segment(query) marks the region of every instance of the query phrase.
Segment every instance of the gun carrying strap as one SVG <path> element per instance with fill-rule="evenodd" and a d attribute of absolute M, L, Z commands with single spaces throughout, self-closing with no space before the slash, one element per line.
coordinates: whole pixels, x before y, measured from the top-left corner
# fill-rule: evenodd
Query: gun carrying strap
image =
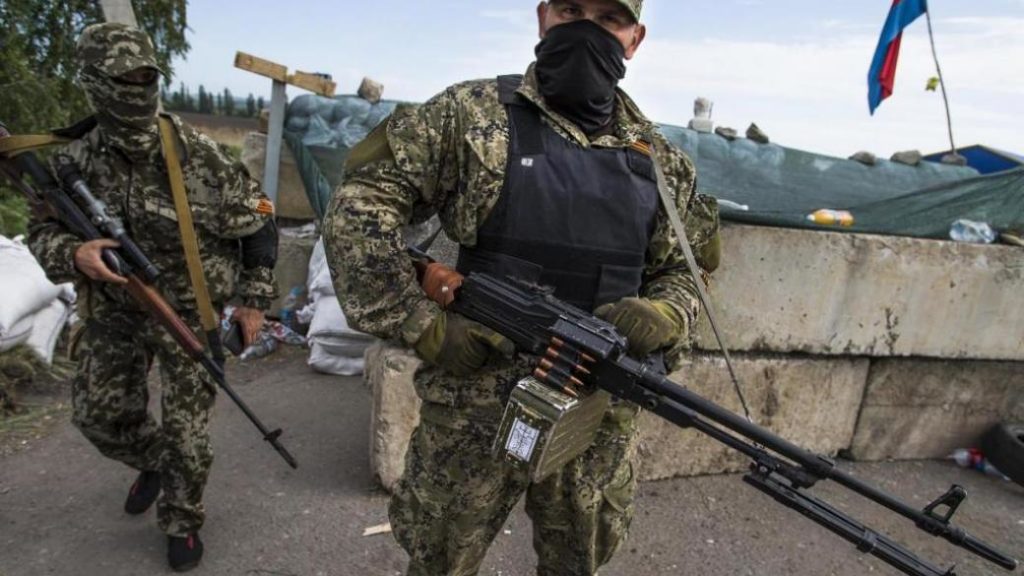
<path fill-rule="evenodd" d="M 671 194 L 663 171 L 656 157 L 656 151 L 652 149 L 650 155 L 654 165 L 660 199 L 665 210 L 672 228 L 676 235 L 679 245 L 683 252 L 688 266 L 693 277 L 699 298 L 707 314 L 711 326 L 726 363 L 730 376 L 743 408 L 747 420 L 752 422 L 752 418 L 727 348 L 721 335 L 706 287 L 700 275 L 698 266 L 687 236 L 684 225 L 679 215 Z"/>
<path fill-rule="evenodd" d="M 162 145 L 187 265 L 203 328 L 208 333 L 217 329 L 218 321 L 214 312 L 203 269 L 191 211 L 188 203 L 180 161 L 178 154 L 175 129 L 170 119 L 160 115 L 159 123 Z"/>
<path fill-rule="evenodd" d="M 73 139 L 52 134 L 41 134 L 39 135 L 22 135 L 10 136 L 0 139 L 0 157 L 12 157 L 17 154 L 42 148 L 53 145 L 63 144 L 71 141 Z"/>

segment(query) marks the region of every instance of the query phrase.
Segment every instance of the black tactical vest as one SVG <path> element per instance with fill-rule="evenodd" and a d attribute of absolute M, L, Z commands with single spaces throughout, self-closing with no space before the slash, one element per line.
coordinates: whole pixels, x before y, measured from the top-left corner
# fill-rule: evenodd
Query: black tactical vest
<path fill-rule="evenodd" d="M 553 287 L 555 296 L 587 311 L 602 304 L 637 295 L 642 279 L 646 252 L 660 206 L 652 157 L 634 148 L 585 148 L 557 134 L 554 129 L 542 122 L 539 109 L 516 92 L 523 76 L 502 76 L 498 78 L 499 96 L 508 111 L 510 130 L 508 161 L 502 194 L 479 230 L 476 247 L 460 247 L 457 269 L 460 273 L 485 272 L 500 277 L 510 276 Z"/>

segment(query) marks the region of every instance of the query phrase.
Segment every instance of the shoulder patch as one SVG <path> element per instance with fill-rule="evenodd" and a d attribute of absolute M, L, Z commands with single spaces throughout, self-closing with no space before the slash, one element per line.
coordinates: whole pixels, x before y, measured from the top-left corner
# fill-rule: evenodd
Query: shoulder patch
<path fill-rule="evenodd" d="M 273 203 L 269 199 L 265 198 L 259 198 L 255 203 L 255 207 L 254 209 L 257 213 L 267 215 L 273 215 L 275 211 Z"/>

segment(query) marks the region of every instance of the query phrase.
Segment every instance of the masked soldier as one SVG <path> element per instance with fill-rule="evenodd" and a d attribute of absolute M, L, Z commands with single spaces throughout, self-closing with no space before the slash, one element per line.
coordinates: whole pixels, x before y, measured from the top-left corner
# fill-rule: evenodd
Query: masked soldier
<path fill-rule="evenodd" d="M 106 266 L 100 256 L 102 248 L 118 246 L 110 239 L 83 242 L 54 220 L 36 218 L 30 228 L 30 247 L 54 282 L 75 281 L 79 291 L 80 329 L 73 338 L 72 352 L 79 362 L 72 389 L 73 423 L 105 455 L 140 471 L 123 507 L 128 514 L 143 514 L 156 500 L 159 526 L 168 536 L 168 561 L 179 572 L 197 566 L 204 551 L 198 533 L 204 521 L 202 495 L 212 461 L 208 424 L 215 397 L 213 381 L 118 285 L 127 281 Z M 194 331 L 201 333 L 196 301 L 186 265 L 158 123 L 159 80 L 161 76 L 152 43 L 141 30 L 109 22 L 85 28 L 76 47 L 81 83 L 95 113 L 93 128 L 58 153 L 75 161 L 92 192 L 117 216 L 161 273 L 155 285 Z M 241 306 L 235 318 L 242 326 L 245 340 L 250 341 L 263 323 L 263 313 L 277 293 L 272 272 L 278 246 L 272 206 L 241 165 L 231 160 L 215 143 L 169 114 L 173 124 L 173 136 L 199 244 L 203 269 L 215 307 L 235 297 Z M 159 363 L 161 379 L 161 419 L 158 423 L 148 411 L 147 375 L 155 359 Z"/>
<path fill-rule="evenodd" d="M 510 355 L 510 343 L 489 329 L 437 306 L 424 295 L 403 245 L 399 227 L 438 214 L 448 237 L 459 243 L 458 271 L 510 275 L 554 287 L 556 297 L 610 320 L 628 339 L 631 354 L 639 358 L 660 350 L 675 367 L 699 311 L 695 285 L 717 266 L 717 208 L 712 199 L 695 195 L 695 171 L 690 161 L 662 137 L 618 85 L 646 34 L 639 21 L 642 0 L 553 0 L 537 6 L 540 36 L 535 59 L 524 75 L 455 84 L 420 107 L 400 109 L 354 150 L 347 166 L 345 183 L 334 196 L 324 226 L 327 252 L 339 297 L 351 325 L 381 337 L 401 339 L 425 360 L 414 381 L 422 403 L 421 420 L 411 440 L 404 473 L 388 510 L 395 535 L 410 557 L 409 575 L 476 575 L 489 545 L 524 492 L 542 576 L 592 575 L 610 559 L 625 537 L 632 517 L 636 477 L 636 405 L 612 403 L 592 447 L 541 482 L 531 483 L 525 471 L 495 458 L 490 452 L 505 403 L 517 381 L 533 370 L 527 359 Z M 702 270 L 689 270 L 659 199 L 656 171 L 662 169 L 677 211 L 684 219 Z"/>

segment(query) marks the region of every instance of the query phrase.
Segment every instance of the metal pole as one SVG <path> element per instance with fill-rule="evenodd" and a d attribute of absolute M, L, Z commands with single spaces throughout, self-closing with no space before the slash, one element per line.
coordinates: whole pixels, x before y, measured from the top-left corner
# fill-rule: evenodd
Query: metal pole
<path fill-rule="evenodd" d="M 273 81 L 266 152 L 266 159 L 263 183 L 263 189 L 266 196 L 276 204 L 279 178 L 279 167 L 282 143 L 286 101 L 286 83 L 275 80 Z"/>
<path fill-rule="evenodd" d="M 932 24 L 930 13 L 930 6 L 926 5 L 925 11 L 931 48 L 936 67 L 945 107 L 949 137 L 951 148 L 951 153 L 957 155 L 958 153 L 954 141 L 952 124 L 949 101 L 947 91 L 938 57 L 934 39 Z"/>

